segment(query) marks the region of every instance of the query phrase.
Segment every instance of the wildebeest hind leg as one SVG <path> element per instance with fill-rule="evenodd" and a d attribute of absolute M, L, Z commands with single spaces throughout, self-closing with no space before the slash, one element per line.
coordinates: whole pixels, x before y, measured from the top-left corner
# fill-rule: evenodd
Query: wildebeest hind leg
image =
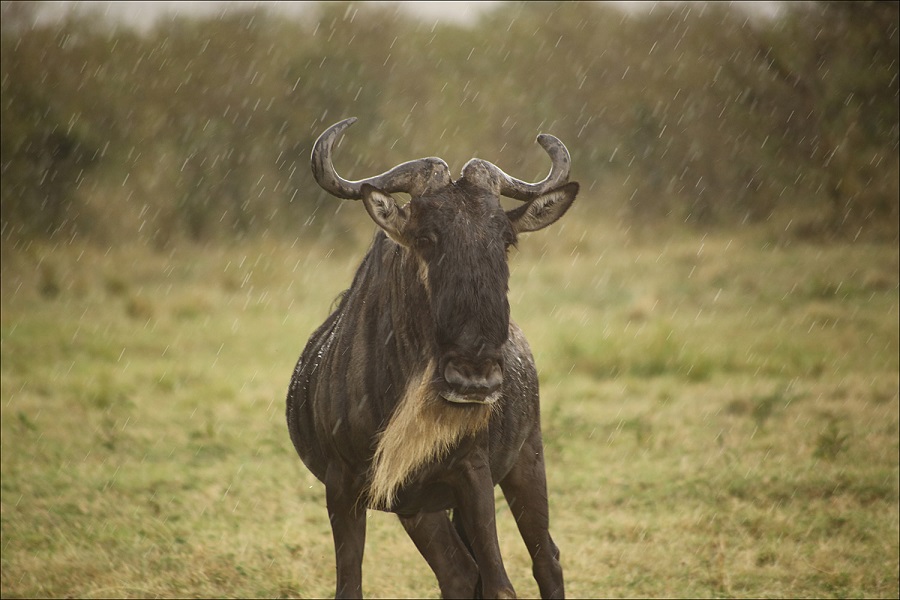
<path fill-rule="evenodd" d="M 513 514 L 520 532 L 532 559 L 534 576 L 538 584 L 542 598 L 564 598 L 564 586 L 558 548 L 550 536 L 546 479 L 540 430 L 536 428 L 526 442 L 521 451 L 517 462 L 512 469 L 500 483 L 501 488 Z"/>
<path fill-rule="evenodd" d="M 399 516 L 400 520 L 408 534 L 437 577 L 442 598 L 473 598 L 478 578 L 477 566 L 472 556 L 452 525 L 445 511 L 418 513 L 410 517 Z"/>

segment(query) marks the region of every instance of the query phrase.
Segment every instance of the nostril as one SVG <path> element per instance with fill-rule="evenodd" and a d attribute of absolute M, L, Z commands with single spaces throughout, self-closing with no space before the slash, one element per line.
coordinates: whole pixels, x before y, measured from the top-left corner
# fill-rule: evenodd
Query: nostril
<path fill-rule="evenodd" d="M 482 383 L 482 385 L 488 393 L 492 393 L 498 389 L 501 385 L 503 380 L 501 367 L 496 361 L 490 360 L 492 361 L 487 361 L 481 365 L 481 370 L 479 375 L 479 379 Z"/>
<path fill-rule="evenodd" d="M 464 387 L 467 383 L 468 379 L 457 366 L 455 362 L 451 360 L 447 364 L 444 371 L 444 379 L 451 387 L 458 388 Z"/>

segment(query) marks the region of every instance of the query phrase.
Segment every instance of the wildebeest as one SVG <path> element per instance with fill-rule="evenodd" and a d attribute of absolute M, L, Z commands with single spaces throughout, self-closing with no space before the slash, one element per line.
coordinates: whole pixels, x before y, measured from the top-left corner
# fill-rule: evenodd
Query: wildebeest
<path fill-rule="evenodd" d="M 292 442 L 304 463 L 324 485 L 336 556 L 337 597 L 360 596 L 367 507 L 395 513 L 435 574 L 443 597 L 515 597 L 501 558 L 496 531 L 493 486 L 499 483 L 531 556 L 534 576 L 543 597 L 563 597 L 564 589 L 558 549 L 550 535 L 536 368 L 528 343 L 509 313 L 507 253 L 519 234 L 543 229 L 561 217 L 576 198 L 578 183 L 567 183 L 571 158 L 560 140 L 544 133 L 536 139 L 553 160 L 545 180 L 532 184 L 513 178 L 485 160 L 471 159 L 453 181 L 446 163 L 437 157 L 405 162 L 380 175 L 358 181 L 345 180 L 336 173 L 331 158 L 335 140 L 357 119 L 349 118 L 330 127 L 316 140 L 310 161 L 318 185 L 338 198 L 360 200 L 380 230 L 335 310 L 311 336 L 295 368 L 287 396 L 287 421 Z M 501 206 L 500 195 L 524 202 L 508 212 Z M 411 200 L 399 205 L 390 193 L 407 192 Z"/>

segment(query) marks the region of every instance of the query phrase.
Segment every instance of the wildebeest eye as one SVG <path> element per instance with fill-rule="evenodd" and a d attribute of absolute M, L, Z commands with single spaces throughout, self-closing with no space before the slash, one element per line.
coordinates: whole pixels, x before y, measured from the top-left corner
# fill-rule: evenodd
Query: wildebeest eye
<path fill-rule="evenodd" d="M 415 247 L 421 251 L 426 251 L 432 249 L 436 245 L 437 241 L 436 235 L 430 233 L 426 234 L 420 235 L 415 238 Z"/>

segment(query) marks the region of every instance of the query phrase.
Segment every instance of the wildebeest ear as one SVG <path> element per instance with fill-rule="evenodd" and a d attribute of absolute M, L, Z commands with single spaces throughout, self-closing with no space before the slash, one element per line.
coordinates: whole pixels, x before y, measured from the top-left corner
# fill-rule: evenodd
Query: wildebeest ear
<path fill-rule="evenodd" d="M 506 212 L 517 234 L 522 233 L 536 231 L 548 226 L 556 221 L 569 209 L 579 190 L 579 183 L 571 182 L 545 193 L 515 209 Z"/>
<path fill-rule="evenodd" d="M 398 206 L 392 196 L 368 184 L 363 184 L 361 189 L 363 202 L 368 213 L 375 223 L 380 227 L 395 241 L 402 244 L 404 243 L 403 229 L 408 219 L 408 209 L 404 206 Z"/>

